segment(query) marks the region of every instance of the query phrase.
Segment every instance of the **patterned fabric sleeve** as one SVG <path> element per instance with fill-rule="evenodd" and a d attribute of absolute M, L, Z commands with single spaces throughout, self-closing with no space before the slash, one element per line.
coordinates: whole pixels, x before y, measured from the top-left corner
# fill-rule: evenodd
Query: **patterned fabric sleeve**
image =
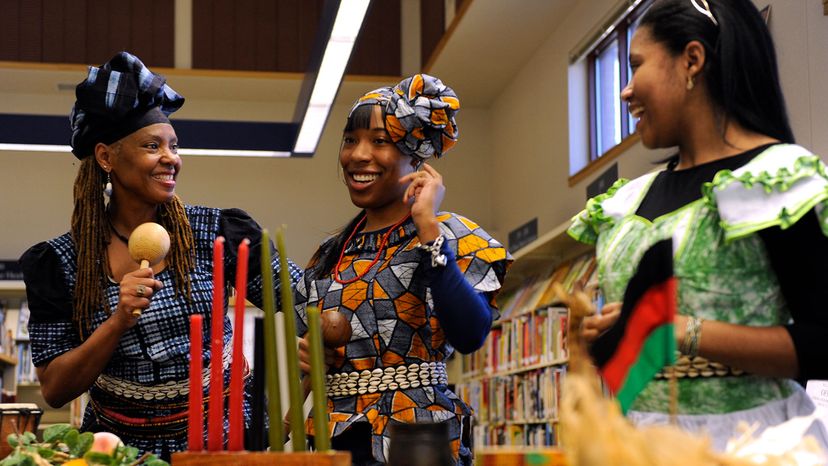
<path fill-rule="evenodd" d="M 72 303 L 70 293 L 58 255 L 49 243 L 43 242 L 34 246 L 24 253 L 20 260 L 26 285 L 28 306 L 31 313 L 29 324 L 29 333 L 32 346 L 32 358 L 34 366 L 39 366 L 80 345 L 79 337 L 72 322 Z"/>
<path fill-rule="evenodd" d="M 789 144 L 779 144 L 770 147 L 747 164 L 735 171 L 725 170 L 718 173 L 712 182 L 704 184 L 703 195 L 706 201 L 718 209 L 726 241 L 731 241 L 774 226 L 786 229 L 793 225 L 812 209 L 816 212 L 822 232 L 828 237 L 828 177 L 825 165 L 819 158 L 800 146 Z"/>
<path fill-rule="evenodd" d="M 307 293 L 307 288 L 309 279 L 307 277 L 307 270 L 304 275 L 297 281 L 294 293 L 294 307 L 296 323 L 296 330 L 297 336 L 302 337 L 308 332 L 306 306 L 308 302 Z"/>
<path fill-rule="evenodd" d="M 440 229 L 450 247 L 455 252 L 457 265 L 467 281 L 471 284 L 476 291 L 486 293 L 492 307 L 497 309 L 495 299 L 503 283 L 506 272 L 513 261 L 511 256 L 503 245 L 493 238 L 478 225 L 470 220 L 457 214 L 443 212 L 438 214 L 437 219 L 440 223 Z"/>

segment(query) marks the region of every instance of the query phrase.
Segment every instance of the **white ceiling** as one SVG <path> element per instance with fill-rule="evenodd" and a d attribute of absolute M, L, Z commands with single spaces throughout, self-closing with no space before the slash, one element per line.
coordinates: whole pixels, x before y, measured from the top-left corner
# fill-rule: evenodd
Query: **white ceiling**
<path fill-rule="evenodd" d="M 456 88 L 462 101 L 468 106 L 488 108 L 491 102 L 505 87 L 553 31 L 565 18 L 568 12 L 575 4 L 577 0 L 471 0 L 471 4 L 436 61 L 430 72 Z"/>

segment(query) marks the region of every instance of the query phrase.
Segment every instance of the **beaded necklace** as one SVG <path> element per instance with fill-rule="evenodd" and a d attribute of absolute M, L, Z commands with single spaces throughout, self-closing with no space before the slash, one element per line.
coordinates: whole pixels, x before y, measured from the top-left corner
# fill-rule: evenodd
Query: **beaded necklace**
<path fill-rule="evenodd" d="M 334 270 L 334 279 L 337 283 L 344 284 L 350 284 L 364 277 L 378 261 L 392 232 L 394 231 L 408 219 L 411 217 L 410 211 L 404 218 L 392 226 L 383 236 L 380 242 L 377 254 L 367 268 L 365 268 L 363 272 L 351 279 L 343 280 L 339 278 L 339 270 L 348 245 L 354 237 L 356 233 L 364 223 L 367 217 L 363 217 L 355 227 L 343 246 L 338 260 Z"/>
<path fill-rule="evenodd" d="M 114 226 L 111 221 L 108 221 L 111 230 L 116 237 L 123 242 L 123 243 L 128 245 L 129 241 L 129 239 L 125 236 L 119 233 Z"/>

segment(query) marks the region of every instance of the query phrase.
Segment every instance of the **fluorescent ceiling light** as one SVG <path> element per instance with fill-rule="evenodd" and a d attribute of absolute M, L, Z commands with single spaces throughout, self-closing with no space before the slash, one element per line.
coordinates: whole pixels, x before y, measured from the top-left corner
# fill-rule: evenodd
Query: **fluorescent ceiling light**
<path fill-rule="evenodd" d="M 302 121 L 293 151 L 295 153 L 311 154 L 315 152 L 320 138 L 350 58 L 354 43 L 362 25 L 370 0 L 341 0 L 331 32 L 313 88 L 305 114 Z"/>
<path fill-rule="evenodd" d="M 207 156 L 276 157 L 289 157 L 296 154 L 312 155 L 316 150 L 347 67 L 357 37 L 362 27 L 371 0 L 326 0 L 323 19 L 311 59 L 312 67 L 318 64 L 318 69 L 311 69 L 306 76 L 306 80 L 291 124 L 290 135 L 285 140 L 296 134 L 292 152 L 283 151 L 222 149 L 183 148 L 178 151 L 182 155 Z M 67 145 L 0 143 L 0 151 L 71 152 L 71 148 Z M 277 148 L 285 149 L 292 141 L 286 140 L 284 145 Z M 325 38 L 328 33 L 327 43 L 322 42 Z"/>
<path fill-rule="evenodd" d="M 272 151 L 250 150 L 239 150 L 217 149 L 196 149 L 192 148 L 188 149 L 184 148 L 180 148 L 178 151 L 179 155 L 208 156 L 230 156 L 253 157 L 290 157 L 291 153 L 286 151 Z"/>
<path fill-rule="evenodd" d="M 42 152 L 64 152 L 66 153 L 71 152 L 71 146 L 67 145 L 57 145 L 35 144 L 24 144 L 0 143 L 0 150 L 7 151 L 19 151 Z"/>
<path fill-rule="evenodd" d="M 231 156 L 254 157 L 290 157 L 291 153 L 286 151 L 237 150 L 217 149 L 188 149 L 182 148 L 177 152 L 181 155 L 208 156 Z M 71 152 L 71 146 L 65 145 L 25 144 L 0 143 L 0 151 L 48 152 L 56 152 L 67 153 Z"/>

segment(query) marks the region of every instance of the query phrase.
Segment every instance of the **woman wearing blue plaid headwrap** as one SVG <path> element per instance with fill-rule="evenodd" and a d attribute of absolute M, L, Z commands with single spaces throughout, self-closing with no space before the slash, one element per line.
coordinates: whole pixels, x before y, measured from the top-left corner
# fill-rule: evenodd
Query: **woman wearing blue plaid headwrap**
<path fill-rule="evenodd" d="M 257 258 L 262 230 L 249 215 L 238 209 L 219 209 L 184 205 L 174 192 L 182 165 L 177 136 L 167 116 L 182 106 L 184 99 L 133 55 L 122 51 L 101 67 L 90 67 L 87 78 L 78 85 L 71 117 L 71 151 L 82 162 L 75 183 L 71 232 L 31 247 L 21 258 L 31 316 L 29 327 L 33 360 L 44 398 L 52 406 L 61 406 L 87 391 L 90 397 L 82 429 L 117 433 L 125 443 L 168 459 L 171 452 L 186 449 L 189 336 L 189 315 L 204 314 L 210 321 L 212 288 L 212 244 L 217 235 L 225 236 L 227 281 L 234 281 L 236 248 L 245 237 L 251 241 L 250 253 Z M 160 223 L 171 234 L 170 254 L 157 266 L 140 269 L 130 256 L 126 241 L 135 227 L 149 221 Z M 259 304 L 262 298 L 260 261 L 250 261 L 248 299 Z M 204 332 L 204 365 L 210 361 L 208 332 Z M 224 315 L 225 349 L 231 337 L 230 320 Z M 289 262 L 294 280 L 300 269 Z M 278 272 L 278 257 L 274 252 L 273 270 Z M 226 380 L 229 376 L 227 353 L 224 359 Z M 245 419 L 249 419 L 250 407 L 245 399 Z M 144 311 L 139 318 L 132 314 L 135 308 Z"/>
<path fill-rule="evenodd" d="M 438 211 L 445 191 L 440 174 L 424 161 L 442 156 L 456 143 L 458 132 L 455 115 L 461 105 L 453 90 L 431 75 L 414 75 L 395 86 L 370 91 L 355 102 L 346 122 L 339 157 L 352 203 L 362 210 L 341 233 L 323 243 L 296 288 L 298 334 L 306 333 L 306 306 L 343 313 L 353 328 L 351 342 L 337 350 L 327 379 L 333 448 L 351 451 L 354 464 L 398 463 L 400 449 L 389 451 L 389 427 L 402 423 L 440 423 L 446 430 L 450 445 L 429 460 L 434 464 L 471 464 L 469 407 L 447 387 L 444 361 L 456 349 L 467 354 L 481 347 L 498 312 L 494 301 L 511 259 L 504 247 L 471 220 L 454 213 Z M 313 425 L 309 420 L 305 429 L 313 436 Z"/>

